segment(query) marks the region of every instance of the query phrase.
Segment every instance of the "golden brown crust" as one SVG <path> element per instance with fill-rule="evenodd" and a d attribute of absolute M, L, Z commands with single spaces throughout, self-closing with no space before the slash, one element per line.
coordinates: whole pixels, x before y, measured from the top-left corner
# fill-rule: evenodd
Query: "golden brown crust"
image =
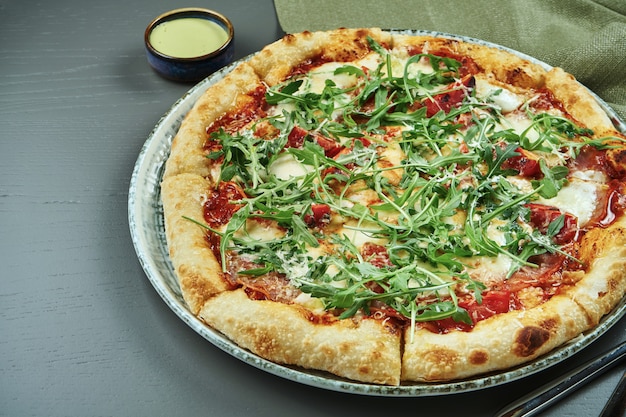
<path fill-rule="evenodd" d="M 540 66 L 519 57 L 511 54 L 504 50 L 447 38 L 435 38 L 428 36 L 394 35 L 393 39 L 394 50 L 399 51 L 417 47 L 424 50 L 424 52 L 446 51 L 461 56 L 469 56 L 490 79 L 494 79 L 511 86 L 523 88 L 539 88 L 544 85 L 545 70 Z"/>
<path fill-rule="evenodd" d="M 161 186 L 166 234 L 170 256 L 177 275 L 183 296 L 192 313 L 197 314 L 204 302 L 212 296 L 229 288 L 226 281 L 222 279 L 221 268 L 212 251 L 204 229 L 190 220 L 203 221 L 203 209 L 202 201 L 210 184 L 207 180 L 194 174 L 180 174 L 176 176 L 165 178 Z"/>
<path fill-rule="evenodd" d="M 538 357 L 580 334 L 590 324 L 584 311 L 577 304 L 567 297 L 555 296 L 550 301 L 532 309 L 501 314 L 479 322 L 470 332 L 453 331 L 445 334 L 434 333 L 425 329 L 418 330 L 412 336 L 409 328 L 405 331 L 405 348 L 402 361 L 402 379 L 414 381 L 442 381 L 467 377 L 497 370 L 508 369 Z"/>
<path fill-rule="evenodd" d="M 304 32 L 296 34 L 289 34 L 280 40 L 267 46 L 252 58 L 249 63 L 256 71 L 259 76 L 269 85 L 274 85 L 284 80 L 294 68 L 312 58 L 318 57 L 323 59 L 347 62 L 360 58 L 371 51 L 367 40 L 368 36 L 374 39 L 380 44 L 387 45 L 391 44 L 391 35 L 379 29 L 340 29 L 330 32 Z"/>
<path fill-rule="evenodd" d="M 573 300 L 583 307 L 592 321 L 592 325 L 597 324 L 603 316 L 610 312 L 621 299 L 626 292 L 626 218 L 622 218 L 620 222 L 614 224 L 610 227 L 605 229 L 598 228 L 590 231 L 584 238 L 581 244 L 580 258 L 585 263 L 591 265 L 588 273 L 567 293 Z"/>
<path fill-rule="evenodd" d="M 520 57 L 511 54 L 504 50 L 468 43 L 462 43 L 457 47 L 461 55 L 466 54 L 471 57 L 485 73 L 492 74 L 495 79 L 508 85 L 523 88 L 539 88 L 543 86 L 545 82 L 545 70 L 539 65 L 528 61 Z"/>
<path fill-rule="evenodd" d="M 328 34 L 324 32 L 304 32 L 297 34 L 289 34 L 280 40 L 263 48 L 261 51 L 251 58 L 249 62 L 260 78 L 270 85 L 274 85 L 282 81 L 289 71 L 296 65 L 311 57 L 322 53 L 324 43 L 328 38 Z"/>
<path fill-rule="evenodd" d="M 579 122 L 586 127 L 592 129 L 598 137 L 617 133 L 610 119 L 594 97 L 589 92 L 586 88 L 576 81 L 574 76 L 557 67 L 552 69 L 546 76 L 546 86 L 563 105 L 567 112 L 571 115 Z"/>
<path fill-rule="evenodd" d="M 297 305 L 289 305 L 267 301 L 254 301 L 249 299 L 242 289 L 223 293 L 206 302 L 200 312 L 199 317 L 210 326 L 223 333 L 237 344 L 269 360 L 283 364 L 297 365 L 307 368 L 327 371 L 340 376 L 360 381 L 380 384 L 397 385 L 400 381 L 400 332 L 391 330 L 383 325 L 380 321 L 369 319 L 359 321 L 349 320 L 338 320 L 317 324 L 309 319 L 311 313 Z"/>

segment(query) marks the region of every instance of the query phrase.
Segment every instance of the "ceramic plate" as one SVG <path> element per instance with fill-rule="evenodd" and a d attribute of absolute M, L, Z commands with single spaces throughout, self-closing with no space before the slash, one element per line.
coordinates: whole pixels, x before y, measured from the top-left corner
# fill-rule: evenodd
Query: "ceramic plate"
<path fill-rule="evenodd" d="M 205 325 L 189 311 L 183 299 L 168 253 L 160 193 L 160 184 L 172 141 L 185 115 L 204 91 L 227 74 L 246 57 L 215 73 L 195 86 L 179 99 L 159 121 L 143 146 L 136 162 L 130 184 L 128 210 L 131 235 L 138 258 L 150 282 L 161 297 L 180 319 L 211 343 L 240 360 L 275 375 L 300 383 L 335 391 L 378 396 L 428 396 L 471 391 L 499 385 L 536 373 L 568 358 L 588 345 L 604 333 L 626 313 L 626 305 L 624 301 L 595 328 L 549 354 L 523 366 L 494 374 L 448 383 L 408 383 L 395 387 L 354 382 L 330 374 L 281 365 L 266 360 L 238 346 L 220 333 Z M 500 46 L 474 39 L 424 31 L 392 31 L 396 33 L 442 36 L 504 49 L 537 63 L 549 69 L 548 65 L 530 57 Z M 622 132 L 626 132 L 626 126 L 607 105 L 597 98 Z"/>

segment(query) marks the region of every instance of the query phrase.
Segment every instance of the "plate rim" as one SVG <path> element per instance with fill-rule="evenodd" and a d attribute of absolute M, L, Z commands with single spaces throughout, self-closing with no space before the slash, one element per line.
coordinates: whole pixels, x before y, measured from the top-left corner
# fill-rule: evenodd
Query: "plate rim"
<path fill-rule="evenodd" d="M 255 56 L 256 52 L 236 61 L 207 77 L 192 87 L 161 116 L 142 146 L 132 171 L 128 195 L 128 219 L 132 242 L 138 259 L 150 283 L 169 308 L 186 324 L 210 343 L 239 360 L 274 375 L 302 384 L 333 391 L 372 396 L 403 397 L 420 397 L 453 394 L 495 387 L 527 377 L 562 362 L 585 348 L 605 333 L 626 314 L 626 302 L 625 298 L 593 328 L 569 342 L 530 362 L 510 369 L 460 380 L 430 383 L 426 382 L 404 383 L 398 386 L 379 385 L 348 380 L 328 373 L 280 364 L 267 360 L 237 345 L 222 334 L 206 325 L 190 312 L 182 299 L 179 288 L 172 288 L 171 283 L 177 285 L 163 233 L 162 214 L 160 204 L 160 183 L 173 137 L 184 117 L 204 91 L 231 71 L 239 64 Z M 390 33 L 434 36 L 464 41 L 502 49 L 528 60 L 549 70 L 552 66 L 531 56 L 501 45 L 479 39 L 436 31 L 390 29 Z M 618 130 L 626 133 L 626 125 L 609 105 L 593 92 L 587 89 L 611 118 Z M 156 259 L 149 242 L 150 238 L 155 238 L 162 259 Z M 155 229 L 139 227 L 148 219 L 161 227 L 154 236 Z"/>

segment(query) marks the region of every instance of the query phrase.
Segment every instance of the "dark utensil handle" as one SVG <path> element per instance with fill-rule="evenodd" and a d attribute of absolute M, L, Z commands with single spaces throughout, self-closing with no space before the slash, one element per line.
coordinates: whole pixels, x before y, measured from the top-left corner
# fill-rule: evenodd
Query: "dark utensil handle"
<path fill-rule="evenodd" d="M 626 341 L 622 343 L 598 357 L 574 369 L 557 380 L 545 385 L 516 401 L 505 407 L 496 414 L 496 417 L 529 417 L 534 415 L 552 405 L 592 380 L 616 364 L 626 356 Z"/>
<path fill-rule="evenodd" d="M 602 411 L 600 417 L 623 417 L 626 413 L 626 370 L 622 376 L 619 382 L 611 396 L 609 400 Z"/>

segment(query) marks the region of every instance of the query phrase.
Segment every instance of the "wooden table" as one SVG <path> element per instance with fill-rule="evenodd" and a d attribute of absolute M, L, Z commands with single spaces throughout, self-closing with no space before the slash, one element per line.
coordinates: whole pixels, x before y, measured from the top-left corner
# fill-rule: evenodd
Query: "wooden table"
<path fill-rule="evenodd" d="M 0 416 L 326 416 L 430 415 L 435 416 L 489 416 L 503 405 L 625 339 L 626 319 L 590 346 L 564 362 L 532 376 L 501 386 L 471 393 L 413 398 L 366 397 L 322 390 L 271 375 L 230 356 L 200 337 L 176 316 L 153 289 L 137 259 L 129 232 L 127 209 L 130 175 L 141 147 L 162 114 L 192 86 L 165 81 L 149 68 L 143 50 L 143 30 L 154 17 L 168 10 L 193 5 L 209 7 L 230 16 L 236 31 L 236 60 L 283 36 L 271 0 L 220 1 L 188 3 L 179 0 L 41 1 L 0 1 L 0 276 Z M 545 416 L 598 416 L 623 371 L 617 368 L 541 415 Z"/>

